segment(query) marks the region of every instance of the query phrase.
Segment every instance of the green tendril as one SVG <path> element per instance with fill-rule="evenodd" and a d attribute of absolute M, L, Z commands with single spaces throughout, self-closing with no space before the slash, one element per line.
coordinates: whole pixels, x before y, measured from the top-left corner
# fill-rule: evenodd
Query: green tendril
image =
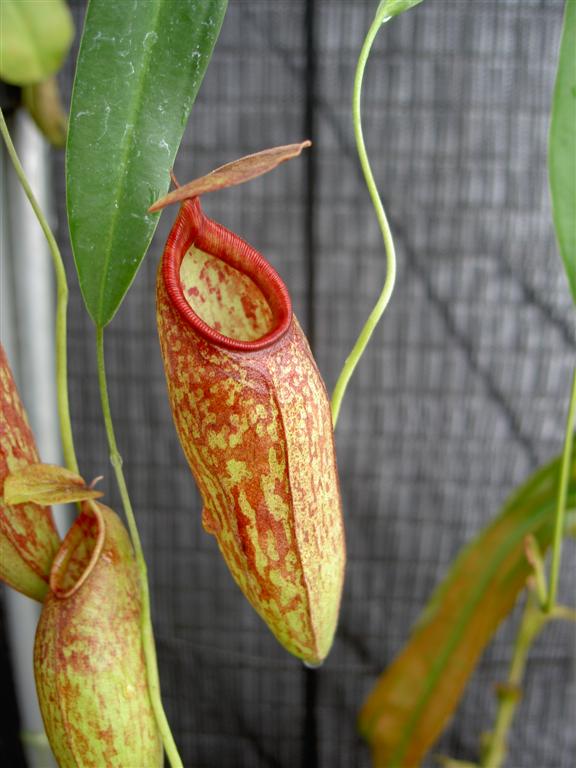
<path fill-rule="evenodd" d="M 155 643 L 151 618 L 150 599 L 146 563 L 131 501 L 122 467 L 123 462 L 117 445 L 109 401 L 105 363 L 104 346 L 104 329 L 97 326 L 97 356 L 98 376 L 103 416 L 110 454 L 110 459 L 116 478 L 135 554 L 139 576 L 142 607 L 141 630 L 150 699 L 155 718 L 169 763 L 174 768 L 184 768 L 175 742 L 162 704 Z"/>
<path fill-rule="evenodd" d="M 366 184 L 374 207 L 383 238 L 386 254 L 386 278 L 382 291 L 341 371 L 334 389 L 331 405 L 333 425 L 336 426 L 344 394 L 355 369 L 367 346 L 370 339 L 392 295 L 396 277 L 396 257 L 392 235 L 382 202 L 379 195 L 369 161 L 362 130 L 361 107 L 362 84 L 366 65 L 373 43 L 382 24 L 389 20 L 385 3 L 381 3 L 364 41 L 357 64 L 354 83 L 352 107 L 353 121 L 357 150 Z"/>
<path fill-rule="evenodd" d="M 558 586 L 562 545 L 562 540 L 564 532 L 566 512 L 566 505 L 572 457 L 574 426 L 576 418 L 576 367 L 573 373 L 571 395 L 567 419 L 565 438 L 560 475 L 552 551 L 548 597 L 545 608 L 547 614 L 554 609 Z"/>

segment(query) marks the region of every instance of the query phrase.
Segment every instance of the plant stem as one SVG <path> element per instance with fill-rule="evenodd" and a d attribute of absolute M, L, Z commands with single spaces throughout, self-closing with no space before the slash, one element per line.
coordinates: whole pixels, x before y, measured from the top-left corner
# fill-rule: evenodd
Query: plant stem
<path fill-rule="evenodd" d="M 34 195 L 18 157 L 9 133 L 2 110 L 0 108 L 0 130 L 16 174 L 32 207 L 48 243 L 52 258 L 56 277 L 57 295 L 56 318 L 56 362 L 57 396 L 58 409 L 62 447 L 66 467 L 77 474 L 79 473 L 78 465 L 74 447 L 69 406 L 67 375 L 67 320 L 68 288 L 65 270 L 61 254 L 53 234 L 43 213 Z"/>
<path fill-rule="evenodd" d="M 527 556 L 534 569 L 539 598 L 529 592 L 520 628 L 516 639 L 513 656 L 506 685 L 501 694 L 495 728 L 489 739 L 486 752 L 481 762 L 482 768 L 500 768 L 506 756 L 508 734 L 516 711 L 520 696 L 520 686 L 530 648 L 536 637 L 549 620 L 554 619 L 574 620 L 576 613 L 572 608 L 555 605 L 558 586 L 562 541 L 565 523 L 568 489 L 572 460 L 576 414 L 576 367 L 573 372 L 571 396 L 568 413 L 558 489 L 549 586 L 543 606 L 542 597 L 546 590 L 545 577 L 542 559 L 535 542 L 527 541 Z"/>
<path fill-rule="evenodd" d="M 525 551 L 526 557 L 533 571 L 533 578 L 534 588 L 538 597 L 539 605 L 543 611 L 546 606 L 548 591 L 544 559 L 537 540 L 533 534 L 529 534 L 525 540 Z"/>
<path fill-rule="evenodd" d="M 529 652 L 536 637 L 552 617 L 543 611 L 536 597 L 529 591 L 521 623 L 515 643 L 513 655 L 507 680 L 503 688 L 499 693 L 499 706 L 495 726 L 489 740 L 486 752 L 481 762 L 482 768 L 501 768 L 507 751 L 507 738 L 518 705 L 521 698 L 521 684 Z"/>
<path fill-rule="evenodd" d="M 364 41 L 357 64 L 353 90 L 352 113 L 357 150 L 366 183 L 376 214 L 383 238 L 386 252 L 386 278 L 382 291 L 341 371 L 333 393 L 331 407 L 334 428 L 337 422 L 343 397 L 351 377 L 391 297 L 396 277 L 396 258 L 394 244 L 388 221 L 376 185 L 369 161 L 363 136 L 361 116 L 361 97 L 363 77 L 366 65 L 373 43 L 380 28 L 389 18 L 385 14 L 384 4 L 381 3 Z"/>
<path fill-rule="evenodd" d="M 183 764 L 178 752 L 162 703 L 155 645 L 151 618 L 150 601 L 146 564 L 130 498 L 122 467 L 122 458 L 118 449 L 113 424 L 109 400 L 106 375 L 104 349 L 104 329 L 97 326 L 97 352 L 98 376 L 103 415 L 110 453 L 110 460 L 114 470 L 122 501 L 135 554 L 139 575 L 142 607 L 141 622 L 142 639 L 147 673 L 149 694 L 157 725 L 161 735 L 167 757 L 172 768 L 183 768 Z"/>
<path fill-rule="evenodd" d="M 548 597 L 545 610 L 549 613 L 554 609 L 558 586 L 562 544 L 566 507 L 566 503 L 572 455 L 574 427 L 576 416 L 576 366 L 572 378 L 572 388 L 567 420 L 564 448 L 563 452 L 558 493 L 553 542 Z"/>

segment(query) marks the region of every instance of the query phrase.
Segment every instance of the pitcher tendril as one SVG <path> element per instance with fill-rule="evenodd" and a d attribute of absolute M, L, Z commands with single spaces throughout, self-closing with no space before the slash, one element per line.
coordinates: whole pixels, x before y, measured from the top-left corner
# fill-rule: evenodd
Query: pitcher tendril
<path fill-rule="evenodd" d="M 562 544 L 566 513 L 568 487 L 570 474 L 573 444 L 574 426 L 576 419 L 576 367 L 573 372 L 572 381 L 571 395 L 567 419 L 565 439 L 559 483 L 556 512 L 554 534 L 550 572 L 550 583 L 547 602 L 545 608 L 546 612 L 551 612 L 555 605 L 559 579 Z"/>
<path fill-rule="evenodd" d="M 364 41 L 358 60 L 354 82 L 352 106 L 354 130 L 358 154 L 364 177 L 382 234 L 386 253 L 386 278 L 382 291 L 342 369 L 334 389 L 331 405 L 333 425 L 336 426 L 343 398 L 349 382 L 358 363 L 364 352 L 377 325 L 391 298 L 396 278 L 396 255 L 391 231 L 382 202 L 379 195 L 370 164 L 363 135 L 361 115 L 361 98 L 364 73 L 373 43 L 381 26 L 389 20 L 385 3 L 381 3 Z"/>
<path fill-rule="evenodd" d="M 157 725 L 161 735 L 167 757 L 172 768 L 184 768 L 162 704 L 156 652 L 151 619 L 150 602 L 146 563 L 128 490 L 122 467 L 122 458 L 118 449 L 113 424 L 109 400 L 106 375 L 104 349 L 104 331 L 102 327 L 97 327 L 97 350 L 98 376 L 103 415 L 110 454 L 110 460 L 114 470 L 136 558 L 139 573 L 142 607 L 142 615 L 141 628 L 148 683 L 149 694 Z"/>

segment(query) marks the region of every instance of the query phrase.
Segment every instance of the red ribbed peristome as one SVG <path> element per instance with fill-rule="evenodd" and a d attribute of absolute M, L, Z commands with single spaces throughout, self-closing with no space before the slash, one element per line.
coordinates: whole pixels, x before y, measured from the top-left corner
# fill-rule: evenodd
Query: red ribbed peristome
<path fill-rule="evenodd" d="M 205 215 L 201 208 L 199 198 L 194 198 L 183 203 L 166 243 L 162 265 L 163 276 L 167 291 L 174 306 L 197 333 L 211 342 L 226 349 L 245 351 L 252 351 L 266 348 L 282 337 L 289 328 L 292 315 L 291 300 L 285 285 L 277 273 L 261 254 L 239 237 Z M 262 292 L 272 311 L 273 329 L 256 341 L 242 341 L 223 335 L 206 324 L 194 311 L 186 299 L 180 280 L 180 268 L 185 254 L 192 245 L 214 256 L 234 268 L 249 276 Z"/>

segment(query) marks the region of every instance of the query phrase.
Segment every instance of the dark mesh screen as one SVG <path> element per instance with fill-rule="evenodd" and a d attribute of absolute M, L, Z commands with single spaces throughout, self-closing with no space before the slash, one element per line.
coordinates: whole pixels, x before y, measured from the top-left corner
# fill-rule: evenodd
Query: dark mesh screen
<path fill-rule="evenodd" d="M 369 755 L 354 726 L 358 711 L 375 678 L 401 647 L 417 615 L 455 554 L 495 513 L 515 484 L 561 448 L 575 342 L 572 305 L 554 241 L 547 190 L 546 135 L 563 4 L 558 0 L 428 0 L 382 30 L 367 71 L 364 101 L 366 138 L 397 243 L 399 271 L 396 293 L 345 399 L 336 437 L 350 558 L 340 625 L 334 649 L 323 669 L 310 673 L 281 649 L 234 585 L 212 539 L 202 531 L 200 499 L 173 430 L 156 336 L 154 300 L 155 271 L 174 211 L 164 213 L 150 253 L 108 334 L 108 361 L 118 438 L 148 560 L 164 697 L 186 765 L 198 768 L 346 768 L 369 765 Z M 316 141 L 312 153 L 249 185 L 205 198 L 206 211 L 259 248 L 279 270 L 292 292 L 296 312 L 309 331 L 329 390 L 377 295 L 386 272 L 382 243 L 355 156 L 349 106 L 355 60 L 377 2 L 233 0 L 177 161 L 176 174 L 185 181 L 248 152 L 309 137 Z M 517 768 L 558 768 L 572 765 L 575 745 L 573 635 L 567 625 L 554 625 L 537 642 L 528 668 L 525 694 L 513 732 L 508 765 Z M 109 501 L 120 508 L 107 458 L 96 380 L 94 334 L 77 290 L 72 291 L 70 352 L 72 405 L 82 468 L 87 477 L 104 473 Z M 485 656 L 448 731 L 435 751 L 463 759 L 477 759 L 480 733 L 491 726 L 495 710 L 494 683 L 505 675 L 515 628 L 508 621 Z M 54 163 L 62 242 L 75 289 L 64 207 L 63 156 Z M 562 600 L 573 598 L 574 548 L 566 545 Z M 63 80 L 70 87 L 72 65 Z"/>

